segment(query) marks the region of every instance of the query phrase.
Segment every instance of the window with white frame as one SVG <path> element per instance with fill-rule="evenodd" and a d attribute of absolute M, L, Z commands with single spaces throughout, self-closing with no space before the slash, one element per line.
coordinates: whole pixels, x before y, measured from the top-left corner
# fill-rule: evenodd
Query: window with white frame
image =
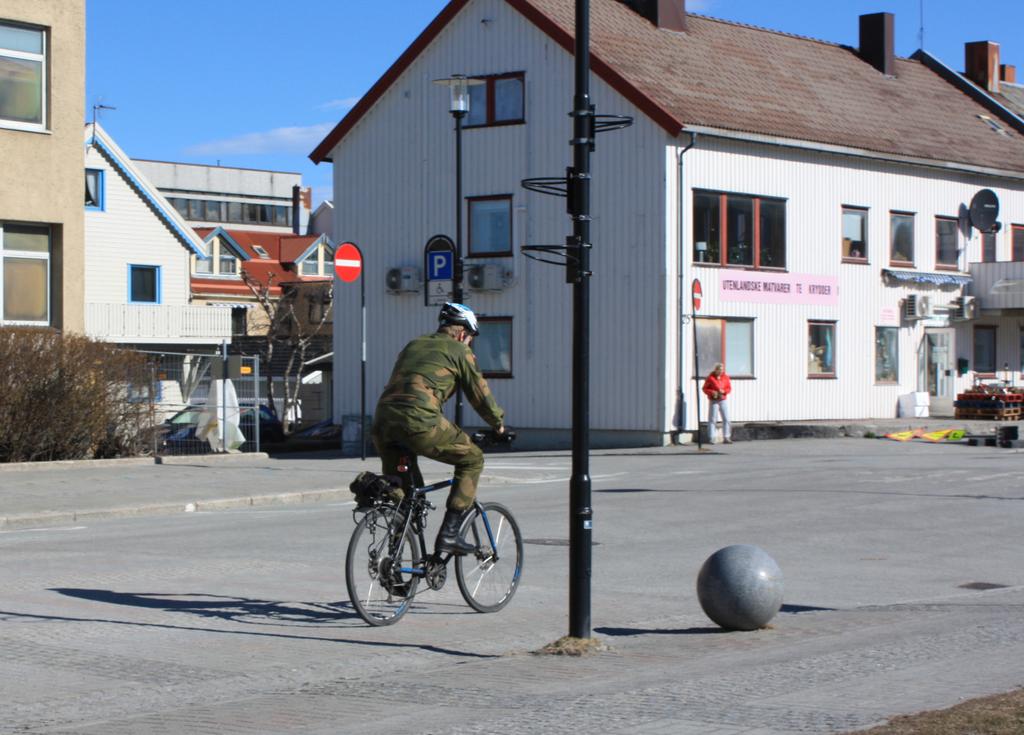
<path fill-rule="evenodd" d="M 31 131 L 43 131 L 46 126 L 46 92 L 47 68 L 46 34 L 43 29 L 0 21 L 0 126 Z"/>
<path fill-rule="evenodd" d="M 8 223 L 0 222 L 0 303 L 2 307 L 0 322 L 12 324 L 48 325 L 50 320 L 50 285 L 51 235 L 49 226 Z"/>
<path fill-rule="evenodd" d="M 512 195 L 493 196 L 468 198 L 468 227 L 469 233 L 468 256 L 476 257 L 513 256 L 512 237 Z"/>
<path fill-rule="evenodd" d="M 898 383 L 898 341 L 899 329 L 895 327 L 875 327 L 875 382 L 880 383 Z"/>
<path fill-rule="evenodd" d="M 85 205 L 86 209 L 99 210 L 104 210 L 104 178 L 102 170 L 86 169 L 85 174 Z"/>
<path fill-rule="evenodd" d="M 160 266 L 146 265 L 129 265 L 129 303 L 154 304 L 160 303 Z"/>
<path fill-rule="evenodd" d="M 836 378 L 835 346 L 836 342 L 836 322 L 816 321 L 808 321 L 808 377 L 815 378 Z"/>
<path fill-rule="evenodd" d="M 306 276 L 319 276 L 318 252 L 314 252 L 300 263 L 300 274 Z"/>
<path fill-rule="evenodd" d="M 219 272 L 222 275 L 236 275 L 238 271 L 238 260 L 230 249 L 226 245 L 223 240 L 218 239 L 219 245 L 219 254 L 218 258 Z"/>
<path fill-rule="evenodd" d="M 479 317 L 480 333 L 473 339 L 472 348 L 479 368 L 485 377 L 496 378 L 513 378 L 512 346 L 512 317 Z"/>
<path fill-rule="evenodd" d="M 723 363 L 726 373 L 733 377 L 754 377 L 753 320 L 746 319 L 696 318 L 697 332 L 698 372 L 701 377 L 710 373 L 714 365 L 719 362 Z"/>
<path fill-rule="evenodd" d="M 525 123 L 524 103 L 525 99 L 525 75 L 523 71 L 504 74 L 479 77 L 485 83 L 469 85 L 469 111 L 465 121 L 465 127 L 492 126 Z"/>

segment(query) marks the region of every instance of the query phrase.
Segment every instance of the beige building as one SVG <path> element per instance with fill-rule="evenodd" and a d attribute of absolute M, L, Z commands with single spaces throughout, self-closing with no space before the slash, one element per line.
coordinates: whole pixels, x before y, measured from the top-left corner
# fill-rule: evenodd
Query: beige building
<path fill-rule="evenodd" d="M 82 128 L 84 120 L 85 51 L 85 0 L 0 0 L 0 211 L 0 325 L 36 325 L 80 332 L 84 329 L 84 199 Z"/>

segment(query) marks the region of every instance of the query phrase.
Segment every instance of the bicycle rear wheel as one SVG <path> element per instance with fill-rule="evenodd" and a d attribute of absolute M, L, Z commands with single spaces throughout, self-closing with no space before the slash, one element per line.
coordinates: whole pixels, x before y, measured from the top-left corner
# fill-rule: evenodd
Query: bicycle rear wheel
<path fill-rule="evenodd" d="M 474 507 L 462 525 L 461 537 L 478 547 L 475 553 L 455 557 L 456 580 L 463 597 L 472 608 L 483 613 L 495 612 L 501 609 L 510 601 L 518 586 L 521 576 L 523 560 L 523 544 L 518 525 L 509 510 L 499 503 L 482 503 L 485 513 L 481 514 L 479 508 Z"/>
<path fill-rule="evenodd" d="M 396 512 L 390 509 L 373 509 L 366 513 L 356 526 L 349 543 L 346 559 L 346 584 L 353 607 L 363 620 L 374 627 L 394 624 L 407 612 L 419 582 L 420 577 L 400 572 L 402 568 L 421 568 L 423 563 L 422 554 L 416 537 L 409 528 L 399 537 L 400 531 L 393 532 L 390 528 Z"/>

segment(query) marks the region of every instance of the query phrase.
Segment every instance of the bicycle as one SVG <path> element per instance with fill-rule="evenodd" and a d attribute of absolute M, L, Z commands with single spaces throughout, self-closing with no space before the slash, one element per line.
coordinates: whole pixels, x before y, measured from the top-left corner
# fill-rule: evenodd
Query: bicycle
<path fill-rule="evenodd" d="M 446 584 L 448 562 L 455 557 L 455 575 L 461 594 L 470 607 L 481 613 L 497 612 L 506 606 L 516 591 L 521 577 L 523 560 L 523 542 L 517 522 L 507 507 L 495 502 L 475 502 L 462 521 L 459 537 L 469 540 L 477 549 L 472 553 L 464 555 L 425 553 L 427 516 L 435 507 L 426 497 L 429 493 L 450 487 L 455 483 L 453 478 L 417 487 L 413 478 L 418 476 L 415 454 L 400 446 L 403 451 L 397 479 L 368 474 L 377 479 L 366 492 L 357 493 L 357 506 L 352 513 L 356 526 L 349 543 L 346 558 L 346 583 L 351 603 L 362 619 L 372 626 L 386 626 L 398 622 L 408 611 L 422 580 L 430 590 L 439 591 Z M 478 445 L 507 444 L 514 440 L 515 433 L 476 432 L 472 437 Z M 396 504 L 394 489 L 398 482 L 404 490 L 405 498 Z"/>

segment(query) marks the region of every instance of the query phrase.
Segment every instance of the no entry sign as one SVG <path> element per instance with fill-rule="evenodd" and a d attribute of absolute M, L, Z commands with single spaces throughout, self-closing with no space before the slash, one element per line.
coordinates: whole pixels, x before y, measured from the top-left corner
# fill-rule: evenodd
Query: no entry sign
<path fill-rule="evenodd" d="M 700 310 L 702 301 L 702 288 L 699 279 L 694 279 L 692 283 L 692 297 L 693 311 L 695 312 Z"/>
<path fill-rule="evenodd" d="M 359 277 L 362 270 L 362 258 L 359 249 L 353 243 L 343 243 L 338 249 L 335 254 L 334 265 L 335 271 L 342 282 L 355 282 Z"/>

